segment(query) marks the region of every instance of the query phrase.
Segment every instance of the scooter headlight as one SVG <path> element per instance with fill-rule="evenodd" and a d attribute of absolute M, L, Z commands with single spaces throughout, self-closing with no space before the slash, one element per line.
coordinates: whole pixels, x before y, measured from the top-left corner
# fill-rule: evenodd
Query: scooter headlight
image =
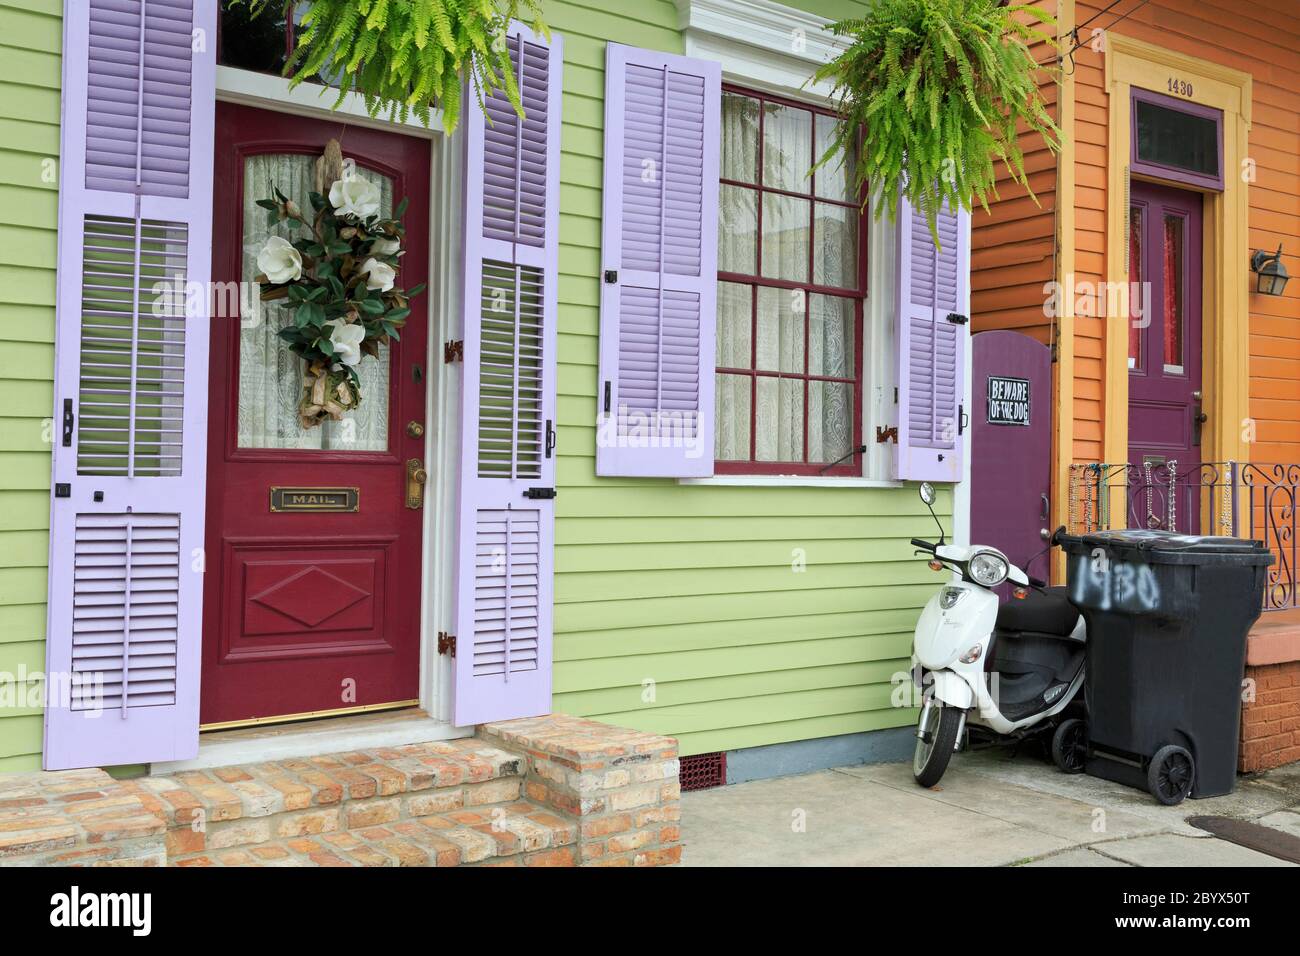
<path fill-rule="evenodd" d="M 1006 580 L 1009 572 L 1009 565 L 1006 559 L 998 553 L 990 551 L 977 552 L 970 560 L 967 568 L 971 578 L 977 583 L 985 587 L 994 587 Z"/>
<path fill-rule="evenodd" d="M 950 609 L 956 605 L 966 593 L 965 589 L 950 586 L 946 586 L 940 591 L 939 601 L 941 608 L 945 610 Z"/>

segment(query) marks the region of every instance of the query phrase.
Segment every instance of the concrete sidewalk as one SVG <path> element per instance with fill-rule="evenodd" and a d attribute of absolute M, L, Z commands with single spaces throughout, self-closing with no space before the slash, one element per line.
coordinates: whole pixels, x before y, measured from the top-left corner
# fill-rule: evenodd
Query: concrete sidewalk
<path fill-rule="evenodd" d="M 1146 793 L 1084 775 L 1066 776 L 1038 758 L 999 749 L 957 754 L 939 787 L 925 791 L 913 781 L 910 764 L 879 764 L 841 768 L 684 794 L 682 820 L 685 866 L 947 865 L 1116 866 L 1288 866 L 1282 860 L 1216 838 L 1185 823 L 1187 817 L 1202 815 L 1230 816 L 1300 836 L 1300 764 L 1239 780 L 1235 794 L 1164 808 Z"/>

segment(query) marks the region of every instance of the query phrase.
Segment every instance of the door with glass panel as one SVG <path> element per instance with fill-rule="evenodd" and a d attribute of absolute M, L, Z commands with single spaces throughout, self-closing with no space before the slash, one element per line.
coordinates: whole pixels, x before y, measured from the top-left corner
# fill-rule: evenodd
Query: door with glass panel
<path fill-rule="evenodd" d="M 1162 527 L 1195 532 L 1198 514 L 1179 514 L 1197 500 L 1182 493 L 1171 501 L 1166 492 L 1171 471 L 1195 484 L 1201 459 L 1201 439 L 1204 422 L 1201 361 L 1202 237 L 1202 194 L 1142 181 L 1133 181 L 1130 194 L 1129 237 L 1130 326 L 1129 331 L 1129 404 L 1130 520 L 1140 527 Z"/>
<path fill-rule="evenodd" d="M 297 410 L 304 393 L 305 362 L 287 349 L 279 333 L 293 317 L 275 302 L 259 302 L 257 257 L 270 235 L 295 240 L 302 226 L 273 222 L 257 203 L 278 190 L 310 212 L 318 159 L 331 139 L 339 141 L 348 174 L 377 186 L 382 216 L 407 199 L 404 247 L 395 284 L 411 289 L 427 279 L 430 143 L 424 139 L 222 103 L 217 108 L 213 272 L 215 283 L 211 346 L 207 528 L 201 720 L 207 726 L 413 703 L 418 694 L 427 332 L 427 294 L 416 297 L 400 338 L 357 363 L 363 398 L 357 407 L 316 427 L 303 427 Z"/>

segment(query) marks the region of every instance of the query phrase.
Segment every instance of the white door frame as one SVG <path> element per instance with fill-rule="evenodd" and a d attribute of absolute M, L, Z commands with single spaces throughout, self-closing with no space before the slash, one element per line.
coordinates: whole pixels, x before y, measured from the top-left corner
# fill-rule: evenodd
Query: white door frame
<path fill-rule="evenodd" d="M 458 364 L 444 364 L 443 343 L 461 339 L 460 289 L 458 283 L 463 227 L 459 199 L 464 175 L 462 141 L 444 136 L 439 113 L 428 129 L 412 118 L 404 123 L 369 116 L 362 95 L 350 92 L 337 109 L 331 109 L 338 91 L 307 82 L 292 88 L 286 78 L 218 65 L 216 81 L 216 100 L 284 113 L 346 123 L 423 138 L 431 142 L 428 287 L 430 321 L 425 369 L 426 399 L 424 460 L 431 479 L 426 495 L 423 517 L 419 702 L 422 709 L 432 717 L 449 723 L 451 714 L 452 660 L 437 653 L 437 633 L 454 631 L 454 599 L 453 580 L 457 505 L 461 372 Z"/>

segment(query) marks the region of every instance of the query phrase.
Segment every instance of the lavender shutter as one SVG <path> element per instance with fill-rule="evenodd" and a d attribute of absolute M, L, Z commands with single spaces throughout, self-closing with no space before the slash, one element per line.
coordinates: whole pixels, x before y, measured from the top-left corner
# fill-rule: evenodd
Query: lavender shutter
<path fill-rule="evenodd" d="M 963 421 L 964 367 L 968 338 L 970 213 L 945 207 L 937 218 L 941 245 L 936 247 L 925 217 L 900 198 L 897 222 L 897 276 L 896 297 L 899 403 L 898 440 L 894 477 L 913 480 L 956 481 L 961 479 L 965 427 Z"/>
<path fill-rule="evenodd" d="M 55 388 L 57 433 L 53 462 L 44 765 L 48 769 L 182 759 L 197 753 L 205 478 L 208 321 L 206 291 L 210 273 L 216 17 L 216 0 L 69 0 L 65 20 Z M 187 289 L 205 290 L 188 300 Z"/>
<path fill-rule="evenodd" d="M 501 92 L 485 99 L 491 126 L 475 108 L 465 117 L 466 171 L 463 326 L 463 371 L 458 533 L 454 722 L 459 725 L 542 714 L 550 710 L 554 501 L 555 473 L 554 447 L 559 178 L 563 41 L 555 35 L 548 44 L 522 26 L 514 26 L 507 41 L 526 112 L 522 122 Z"/>
<path fill-rule="evenodd" d="M 605 476 L 699 477 L 713 474 L 713 457 L 721 64 L 610 43 L 607 47 L 601 315 L 596 473 Z"/>

